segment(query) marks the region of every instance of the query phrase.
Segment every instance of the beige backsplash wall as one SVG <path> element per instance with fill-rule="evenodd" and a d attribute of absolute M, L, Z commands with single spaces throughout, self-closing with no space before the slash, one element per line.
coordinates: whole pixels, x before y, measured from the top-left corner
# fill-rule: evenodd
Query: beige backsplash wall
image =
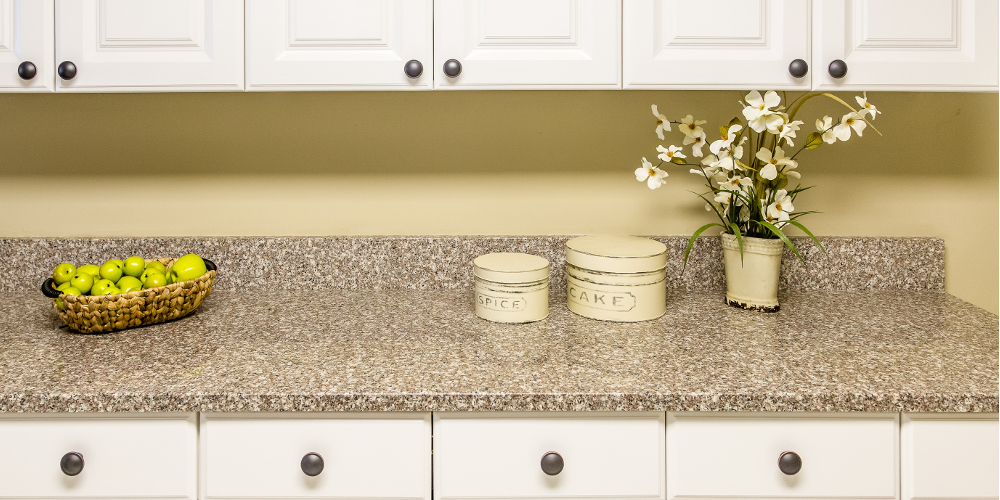
<path fill-rule="evenodd" d="M 587 233 L 686 234 L 712 218 L 688 190 L 700 189 L 694 176 L 681 167 L 671 168 L 666 187 L 651 192 L 631 176 L 641 157 L 655 158 L 657 141 L 649 105 L 654 102 L 672 118 L 690 114 L 709 120 L 709 134 L 739 111 L 740 92 L 571 91 L 522 91 L 518 92 L 404 92 L 27 95 L 0 94 L 0 236 L 321 235 L 382 234 L 564 234 Z M 821 211 L 802 220 L 819 235 L 934 236 L 945 239 L 947 291 L 995 313 L 998 309 L 998 170 L 998 94 L 873 92 L 869 98 L 885 112 L 873 122 L 885 136 L 866 129 L 864 136 L 799 155 L 804 183 L 818 186 L 798 197 L 796 209 Z M 801 140 L 820 114 L 842 115 L 841 105 L 816 98 L 799 115 L 807 121 Z M 681 135 L 674 131 L 667 142 L 680 144 Z M 852 103 L 854 94 L 839 93 Z"/>

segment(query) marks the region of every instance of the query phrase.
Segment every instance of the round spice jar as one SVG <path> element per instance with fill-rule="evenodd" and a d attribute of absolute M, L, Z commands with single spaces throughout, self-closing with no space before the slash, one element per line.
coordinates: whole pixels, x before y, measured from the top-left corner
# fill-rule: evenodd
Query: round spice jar
<path fill-rule="evenodd" d="M 541 320 L 548 316 L 549 263 L 545 258 L 522 253 L 493 253 L 477 257 L 474 261 L 475 287 L 475 309 L 477 316 L 490 321 L 506 323 L 523 323 Z"/>
<path fill-rule="evenodd" d="M 627 236 L 584 236 L 569 240 L 566 244 L 567 305 L 570 310 L 585 317 L 607 321 L 632 322 L 651 320 L 662 316 L 666 310 L 666 290 L 665 286 L 666 246 L 650 239 Z"/>

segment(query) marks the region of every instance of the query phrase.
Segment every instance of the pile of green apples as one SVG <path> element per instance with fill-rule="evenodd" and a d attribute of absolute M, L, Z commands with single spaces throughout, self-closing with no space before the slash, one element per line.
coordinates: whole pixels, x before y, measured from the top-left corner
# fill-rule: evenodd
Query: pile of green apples
<path fill-rule="evenodd" d="M 89 295 L 93 296 L 118 294 L 164 286 L 200 277 L 207 272 L 205 261 L 197 254 L 187 254 L 176 260 L 168 271 L 164 264 L 155 260 L 147 263 L 143 257 L 133 256 L 123 260 L 119 259 L 108 260 L 100 266 L 90 264 L 77 267 L 70 263 L 62 263 L 54 268 L 52 275 L 56 290 L 68 295 Z M 63 311 L 65 309 L 60 299 L 56 299 L 57 306 Z"/>

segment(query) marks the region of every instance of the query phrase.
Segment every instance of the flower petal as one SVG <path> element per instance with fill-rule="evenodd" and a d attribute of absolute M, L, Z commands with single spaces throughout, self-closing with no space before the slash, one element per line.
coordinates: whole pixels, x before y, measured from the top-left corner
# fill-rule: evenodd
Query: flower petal
<path fill-rule="evenodd" d="M 760 174 L 762 178 L 769 180 L 774 180 L 777 176 L 777 171 L 776 166 L 772 164 L 769 164 L 760 170 Z"/>

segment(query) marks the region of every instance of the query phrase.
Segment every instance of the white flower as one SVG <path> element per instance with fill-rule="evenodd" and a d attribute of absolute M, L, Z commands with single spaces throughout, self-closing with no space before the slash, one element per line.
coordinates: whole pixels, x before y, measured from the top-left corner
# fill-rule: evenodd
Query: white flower
<path fill-rule="evenodd" d="M 796 133 L 804 122 L 797 119 L 796 121 L 783 123 L 778 129 L 779 141 L 783 138 L 789 147 L 794 147 L 794 143 L 791 139 L 796 137 Z"/>
<path fill-rule="evenodd" d="M 703 156 L 702 148 L 703 148 L 706 142 L 706 137 L 704 131 L 699 131 L 696 135 L 686 136 L 683 141 L 683 145 L 691 145 L 692 149 L 692 156 L 699 157 Z"/>
<path fill-rule="evenodd" d="M 786 190 L 779 190 L 775 193 L 774 202 L 767 207 L 766 216 L 766 221 L 773 223 L 780 222 L 779 227 L 784 226 L 780 221 L 786 221 L 790 219 L 789 215 L 794 209 L 791 197 L 788 195 Z"/>
<path fill-rule="evenodd" d="M 852 112 L 843 116 L 839 124 L 834 127 L 833 131 L 837 138 L 842 141 L 847 141 L 851 136 L 851 129 L 854 129 L 858 136 L 862 136 L 862 132 L 867 125 L 863 118 L 857 112 Z"/>
<path fill-rule="evenodd" d="M 661 154 L 658 155 L 658 158 L 664 161 L 670 162 L 675 158 L 686 158 L 686 156 L 681 152 L 682 148 L 677 146 L 672 145 L 667 148 L 665 148 L 661 145 L 656 148 Z"/>
<path fill-rule="evenodd" d="M 643 157 L 642 160 L 642 166 L 634 171 L 637 181 L 646 181 L 649 188 L 654 189 L 661 187 L 664 179 L 668 176 L 668 173 L 654 166 Z"/>
<path fill-rule="evenodd" d="M 732 200 L 733 193 L 729 191 L 719 191 L 713 200 L 723 205 L 730 205 Z"/>
<path fill-rule="evenodd" d="M 816 119 L 816 130 L 822 133 L 822 140 L 828 144 L 832 144 L 836 142 L 836 134 L 833 128 L 833 119 L 829 116 L 824 116 L 824 119 Z"/>
<path fill-rule="evenodd" d="M 743 193 L 747 192 L 747 188 L 749 188 L 753 185 L 753 181 L 751 179 L 737 175 L 731 178 L 726 179 L 719 183 L 719 189 Z"/>
<path fill-rule="evenodd" d="M 748 121 L 748 126 L 756 132 L 760 133 L 767 129 L 775 129 L 784 119 L 772 109 L 780 104 L 780 98 L 775 91 L 768 91 L 762 98 L 759 92 L 755 90 L 747 94 L 745 97 L 747 104 L 742 111 L 743 115 Z"/>
<path fill-rule="evenodd" d="M 710 165 L 710 166 L 727 170 L 733 170 L 736 166 L 735 159 L 733 156 L 731 151 L 727 149 L 721 149 L 718 154 L 718 157 L 716 162 Z"/>
<path fill-rule="evenodd" d="M 768 180 L 772 180 L 776 178 L 779 171 L 778 167 L 782 167 L 780 171 L 784 171 L 785 167 L 795 168 L 798 164 L 789 158 L 785 158 L 783 150 L 779 147 L 775 147 L 775 151 L 773 155 L 769 149 L 761 148 L 756 155 L 757 159 L 766 164 L 760 171 L 761 177 Z"/>
<path fill-rule="evenodd" d="M 710 146 L 711 153 L 718 155 L 720 150 L 724 148 L 730 148 L 738 133 L 742 129 L 742 125 L 738 124 L 734 124 L 728 128 L 728 130 L 723 134 L 721 139 L 714 141 Z"/>
<path fill-rule="evenodd" d="M 881 114 L 881 111 L 878 111 L 876 107 L 868 102 L 866 92 L 864 92 L 864 97 L 856 96 L 856 100 L 863 109 L 859 113 L 862 117 L 867 112 L 871 120 L 874 120 L 876 114 Z"/>
<path fill-rule="evenodd" d="M 694 120 L 693 115 L 688 115 L 681 120 L 681 125 L 679 125 L 679 130 L 689 137 L 702 133 L 703 136 L 704 132 L 700 125 L 708 122 L 705 120 Z"/>
<path fill-rule="evenodd" d="M 671 131 L 670 123 L 666 116 L 663 115 L 658 112 L 657 104 L 652 104 L 652 111 L 653 115 L 657 118 L 657 126 L 655 130 L 657 135 L 660 140 L 664 140 L 663 130 Z"/>

